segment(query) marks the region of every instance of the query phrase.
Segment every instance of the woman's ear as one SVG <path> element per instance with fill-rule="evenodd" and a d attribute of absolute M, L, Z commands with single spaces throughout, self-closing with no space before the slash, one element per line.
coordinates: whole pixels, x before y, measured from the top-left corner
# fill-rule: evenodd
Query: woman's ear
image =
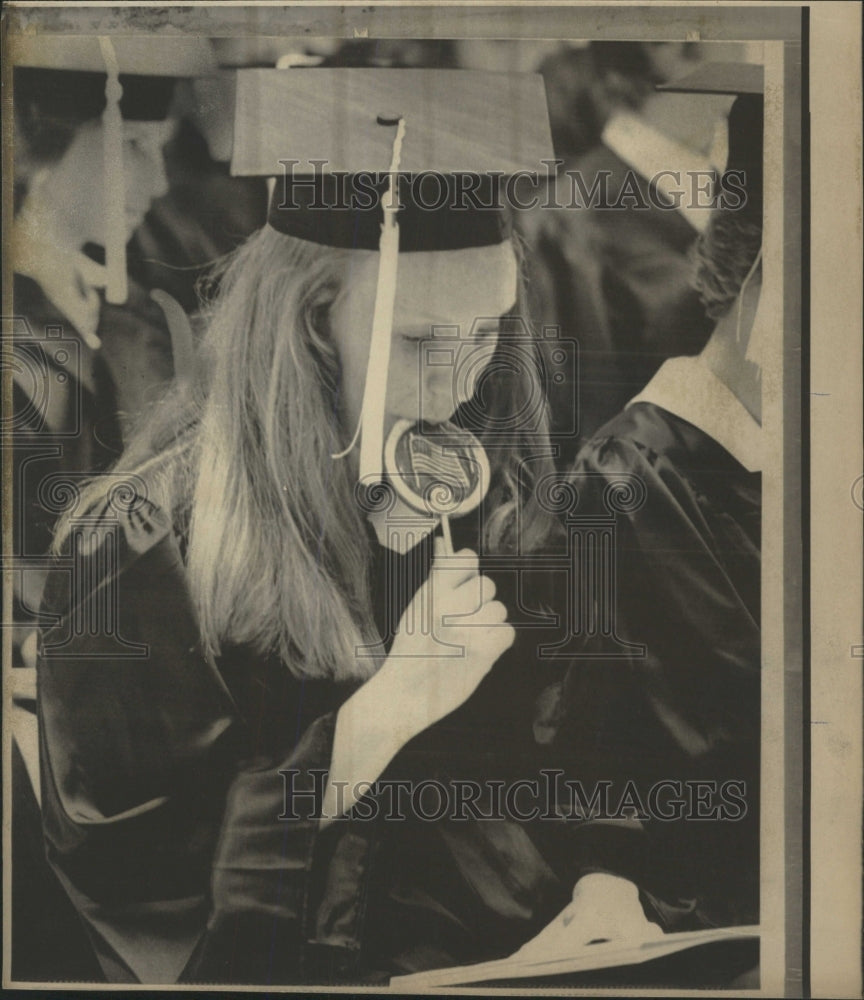
<path fill-rule="evenodd" d="M 332 304 L 332 300 L 315 304 L 310 307 L 309 320 L 311 326 L 315 333 L 324 339 L 329 340 L 331 334 L 330 315 L 330 311 Z"/>
<path fill-rule="evenodd" d="M 317 359 L 323 385 L 331 392 L 337 391 L 341 378 L 341 367 L 338 348 L 333 339 L 332 332 L 331 312 L 334 300 L 332 294 L 308 305 L 306 311 L 306 320 L 311 336 L 310 348 Z"/>

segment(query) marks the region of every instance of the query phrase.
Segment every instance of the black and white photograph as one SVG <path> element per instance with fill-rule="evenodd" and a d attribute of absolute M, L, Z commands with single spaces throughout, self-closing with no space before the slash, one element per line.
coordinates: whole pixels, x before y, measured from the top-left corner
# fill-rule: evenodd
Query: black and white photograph
<path fill-rule="evenodd" d="M 836 383 L 810 381 L 810 14 L 800 5 L 273 4 L 10 4 L 3 9 L 4 985 L 11 988 L 458 992 L 774 996 L 861 995 L 861 826 L 854 804 L 833 852 L 853 851 L 830 910 L 858 944 L 847 982 L 823 979 L 810 935 L 822 897 L 811 851 L 819 786 L 810 756 L 860 779 L 860 751 L 819 693 L 811 617 L 809 450 Z M 854 715 L 864 635 L 840 640 L 847 663 L 833 696 Z M 837 473 L 853 516 L 857 469 Z"/>

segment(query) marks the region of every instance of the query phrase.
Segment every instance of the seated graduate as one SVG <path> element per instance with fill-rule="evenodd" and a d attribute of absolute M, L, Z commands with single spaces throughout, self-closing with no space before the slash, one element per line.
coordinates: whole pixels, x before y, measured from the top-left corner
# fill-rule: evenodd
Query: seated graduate
<path fill-rule="evenodd" d="M 489 800 L 538 773 L 533 704 L 561 668 L 536 658 L 537 642 L 555 631 L 556 579 L 536 570 L 529 585 L 495 561 L 561 550 L 561 522 L 533 487 L 554 472 L 530 336 L 509 345 L 526 363 L 504 363 L 507 317 L 519 300 L 518 262 L 505 214 L 493 207 L 496 176 L 541 168 L 550 145 L 540 78 L 455 71 L 301 69 L 239 71 L 234 172 L 277 177 L 267 225 L 238 250 L 221 275 L 194 379 L 174 386 L 117 466 L 125 485 L 98 481 L 65 521 L 43 611 L 56 620 L 42 635 L 38 677 L 44 828 L 48 856 L 85 924 L 108 980 L 128 982 L 383 982 L 393 974 L 506 956 L 546 926 L 571 897 L 575 879 L 597 867 L 587 853 L 560 875 L 544 857 L 546 834 Z M 482 502 L 470 512 L 406 503 L 399 464 L 384 478 L 382 451 L 401 420 L 413 427 L 411 478 L 436 486 L 430 468 L 470 470 Z M 406 794 L 376 810 L 369 783 L 386 779 Z M 436 808 L 436 793 L 453 805 L 459 788 L 470 808 Z M 476 430 L 466 455 L 447 443 Z M 311 161 L 324 159 L 332 172 L 312 177 Z M 637 922 L 646 923 L 638 900 L 627 898 Z"/>
<path fill-rule="evenodd" d="M 64 502 L 83 480 L 111 464 L 121 454 L 124 424 L 141 406 L 148 384 L 171 377 L 171 346 L 160 310 L 126 279 L 124 244 L 166 182 L 161 150 L 173 127 L 169 112 L 175 81 L 206 68 L 207 47 L 196 39 L 106 38 L 33 33 L 10 36 L 14 133 L 14 217 L 8 249 L 13 271 L 13 379 L 11 439 L 13 489 L 12 550 L 14 557 L 12 642 L 14 699 L 9 721 L 13 734 L 13 975 L 25 979 L 73 978 L 88 961 L 64 918 L 64 897 L 45 863 L 38 813 L 38 760 L 34 716 L 36 625 L 53 529 Z"/>
<path fill-rule="evenodd" d="M 581 778 L 609 777 L 608 760 L 614 756 L 619 774 L 633 778 L 638 793 L 629 829 L 620 828 L 621 843 L 610 867 L 639 886 L 669 930 L 759 923 L 760 633 L 761 435 L 761 350 L 771 302 L 761 288 L 763 141 L 762 66 L 711 63 L 673 86 L 682 90 L 737 95 L 730 115 L 727 178 L 745 193 L 736 206 L 717 207 L 697 247 L 694 278 L 716 327 L 700 356 L 668 359 L 648 385 L 580 451 L 567 478 L 579 495 L 578 516 L 615 516 L 615 601 L 606 607 L 605 627 L 597 630 L 596 660 L 585 654 L 546 695 L 547 737 L 551 749 L 581 747 Z M 680 808 L 670 798 L 684 781 L 708 782 L 727 802 L 706 799 L 687 823 L 657 822 L 656 810 L 642 807 L 668 781 L 661 808 L 671 816 Z M 557 948 L 573 913 L 565 910 L 558 927 L 528 947 L 536 954 Z M 601 658 L 629 646 L 631 655 L 617 661 Z"/>
<path fill-rule="evenodd" d="M 528 259 L 538 321 L 559 326 L 563 335 L 579 342 L 580 362 L 578 433 L 563 447 L 559 468 L 571 464 L 579 448 L 647 383 L 666 358 L 699 353 L 713 327 L 691 283 L 689 254 L 711 213 L 706 198 L 698 208 L 691 184 L 701 176 L 703 186 L 715 171 L 709 152 L 715 128 L 724 127 L 729 97 L 702 97 L 699 115 L 687 107 L 688 97 L 654 88 L 694 69 L 705 54 L 697 43 L 594 42 L 583 49 L 557 51 L 540 67 L 547 81 L 557 155 L 562 159 L 556 182 L 558 210 L 541 207 L 524 215 L 524 235 L 532 251 Z M 553 429 L 570 426 L 569 395 L 561 385 L 551 395 Z"/>
<path fill-rule="evenodd" d="M 16 462 L 23 470 L 25 456 L 33 460 L 27 472 L 26 536 L 15 551 L 42 555 L 49 547 L 57 509 L 35 496 L 39 480 L 54 472 L 85 475 L 104 469 L 121 454 L 124 430 L 145 405 L 146 380 L 171 378 L 171 345 L 160 312 L 126 276 L 125 244 L 155 199 L 167 189 L 162 150 L 174 127 L 169 111 L 176 80 L 207 69 L 209 49 L 197 40 L 105 39 L 40 34 L 14 39 L 15 213 L 12 235 L 15 315 L 26 318 L 30 330 L 16 330 Z"/>

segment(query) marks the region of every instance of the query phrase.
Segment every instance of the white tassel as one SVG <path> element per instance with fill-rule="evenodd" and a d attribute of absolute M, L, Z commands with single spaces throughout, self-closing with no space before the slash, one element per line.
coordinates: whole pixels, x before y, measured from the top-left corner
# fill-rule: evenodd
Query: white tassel
<path fill-rule="evenodd" d="M 99 36 L 99 42 L 107 74 L 105 91 L 106 105 L 102 115 L 103 135 L 103 198 L 105 225 L 105 251 L 107 276 L 105 296 L 108 303 L 124 304 L 128 297 L 126 258 L 126 208 L 123 154 L 123 122 L 119 106 L 123 91 L 119 78 L 119 66 L 113 45 L 107 36 Z"/>
<path fill-rule="evenodd" d="M 368 362 L 360 420 L 348 448 L 332 457 L 336 459 L 345 457 L 355 447 L 359 432 L 361 442 L 360 446 L 359 479 L 367 486 L 383 478 L 384 419 L 386 408 L 386 388 L 389 365 L 398 268 L 399 240 L 397 183 L 402 144 L 405 132 L 405 120 L 399 118 L 386 189 L 381 200 L 384 216 L 379 244 L 379 265 Z M 384 381 L 383 389 L 381 383 L 382 373 Z"/>

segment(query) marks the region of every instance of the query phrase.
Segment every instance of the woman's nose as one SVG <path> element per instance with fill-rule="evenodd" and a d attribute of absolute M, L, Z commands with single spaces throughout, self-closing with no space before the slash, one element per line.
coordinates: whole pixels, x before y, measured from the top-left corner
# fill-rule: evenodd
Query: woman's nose
<path fill-rule="evenodd" d="M 423 380 L 420 402 L 420 419 L 435 423 L 441 422 L 452 416 L 460 402 L 457 396 L 452 372 L 443 372 L 439 371 L 427 375 Z"/>

